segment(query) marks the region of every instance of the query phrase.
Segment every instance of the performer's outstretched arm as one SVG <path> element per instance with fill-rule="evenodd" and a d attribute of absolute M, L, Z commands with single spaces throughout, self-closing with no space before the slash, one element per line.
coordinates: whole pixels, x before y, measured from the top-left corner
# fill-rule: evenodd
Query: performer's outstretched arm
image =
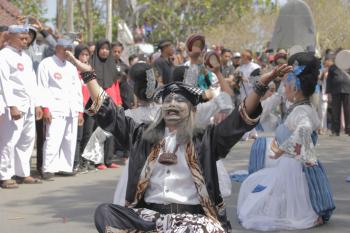
<path fill-rule="evenodd" d="M 88 89 L 91 98 L 88 102 L 86 106 L 88 115 L 94 115 L 98 125 L 104 130 L 114 135 L 122 145 L 123 147 L 128 148 L 129 146 L 129 135 L 135 132 L 137 124 L 130 118 L 125 116 L 123 108 L 116 106 L 112 99 L 108 97 L 107 93 L 100 86 L 96 80 L 96 75 L 90 65 L 82 63 L 77 59 L 74 56 L 71 52 L 67 51 L 67 55 L 69 59 L 81 72 L 82 78 Z"/>
<path fill-rule="evenodd" d="M 244 102 L 246 113 L 249 115 L 254 112 L 259 103 L 262 96 L 257 92 L 262 87 L 268 87 L 268 84 L 279 76 L 283 76 L 291 71 L 292 71 L 292 66 L 289 66 L 285 64 L 273 68 L 275 69 L 270 72 L 266 73 L 262 75 L 255 85 L 254 89 L 246 98 Z"/>
<path fill-rule="evenodd" d="M 276 78 L 276 77 L 284 75 L 292 70 L 292 66 L 283 65 L 278 67 L 277 67 L 271 72 L 265 74 L 261 76 L 260 80 L 255 84 L 254 89 L 241 104 L 238 108 L 236 107 L 232 113 L 223 121 L 212 129 L 212 136 L 214 140 L 213 147 L 213 154 L 218 157 L 217 159 L 224 157 L 228 154 L 232 146 L 236 144 L 241 138 L 243 134 L 254 128 L 259 121 L 262 110 L 260 103 L 260 99 L 265 93 L 268 87 L 268 83 Z"/>

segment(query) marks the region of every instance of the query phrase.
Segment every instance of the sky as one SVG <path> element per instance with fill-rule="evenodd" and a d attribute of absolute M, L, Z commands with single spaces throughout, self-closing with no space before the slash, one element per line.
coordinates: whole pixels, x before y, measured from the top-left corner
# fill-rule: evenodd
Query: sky
<path fill-rule="evenodd" d="M 56 0 L 45 0 L 44 7 L 48 8 L 47 9 L 47 12 L 44 17 L 50 19 L 57 17 L 56 16 Z M 53 22 L 48 22 L 47 24 L 52 27 L 54 26 Z"/>

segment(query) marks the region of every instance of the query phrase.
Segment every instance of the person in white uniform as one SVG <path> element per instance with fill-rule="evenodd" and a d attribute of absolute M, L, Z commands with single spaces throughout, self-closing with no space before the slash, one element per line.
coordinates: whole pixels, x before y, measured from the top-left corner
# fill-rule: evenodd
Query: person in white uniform
<path fill-rule="evenodd" d="M 46 125 L 46 140 L 44 144 L 43 155 L 43 172 L 42 177 L 46 180 L 52 180 L 54 173 L 58 173 L 62 175 L 74 175 L 73 170 L 77 133 L 78 119 L 80 117 L 79 113 L 83 111 L 83 102 L 81 86 L 77 70 L 73 64 L 66 60 L 66 50 L 72 50 L 71 41 L 66 39 L 59 39 L 57 43 L 56 50 L 54 55 L 45 59 L 39 64 L 38 71 L 38 75 L 39 85 L 46 101 L 44 111 L 44 121 Z"/>
<path fill-rule="evenodd" d="M 0 117 L 0 179 L 2 188 L 18 188 L 17 183 L 26 183 L 30 184 L 41 183 L 41 181 L 30 176 L 30 159 L 33 149 L 35 138 L 35 113 L 38 119 L 42 118 L 42 113 L 39 102 L 37 97 L 38 89 L 36 77 L 32 67 L 32 62 L 29 56 L 23 50 L 27 46 L 28 36 L 28 28 L 22 25 L 11 25 L 8 30 L 8 45 L 0 51 L 0 71 L 1 95 L 3 99 L 4 108 L 4 112 Z M 16 175 L 17 182 L 11 178 Z"/>

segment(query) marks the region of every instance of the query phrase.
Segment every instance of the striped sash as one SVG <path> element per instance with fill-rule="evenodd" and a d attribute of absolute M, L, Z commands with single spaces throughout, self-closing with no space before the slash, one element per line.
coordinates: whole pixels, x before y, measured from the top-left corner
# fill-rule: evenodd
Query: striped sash
<path fill-rule="evenodd" d="M 252 145 L 250 153 L 250 157 L 249 161 L 248 170 L 249 174 L 251 174 L 265 167 L 265 163 L 266 143 L 266 137 L 258 137 L 254 142 Z"/>
<path fill-rule="evenodd" d="M 318 215 L 322 217 L 324 222 L 327 222 L 330 218 L 335 207 L 332 193 L 328 179 L 326 175 L 326 172 L 321 162 L 319 160 L 317 166 L 308 167 L 304 166 L 303 170 L 305 174 L 309 189 L 309 193 L 312 206 L 314 210 Z"/>

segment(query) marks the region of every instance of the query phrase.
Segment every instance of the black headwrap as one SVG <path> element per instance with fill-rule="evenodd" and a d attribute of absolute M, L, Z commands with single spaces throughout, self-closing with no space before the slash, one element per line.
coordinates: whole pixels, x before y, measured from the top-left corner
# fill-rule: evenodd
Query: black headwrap
<path fill-rule="evenodd" d="M 147 102 L 152 100 L 157 84 L 157 83 L 154 71 L 152 66 L 148 64 L 143 62 L 140 62 L 135 64 L 130 68 L 129 73 L 130 78 L 133 80 L 134 84 L 134 92 L 137 97 L 142 100 Z"/>
<path fill-rule="evenodd" d="M 80 44 L 76 46 L 74 50 L 74 55 L 76 59 L 80 59 L 79 58 L 80 53 L 84 50 L 88 50 L 89 52 L 88 46 L 84 44 Z"/>
<path fill-rule="evenodd" d="M 203 100 L 203 95 L 204 91 L 202 89 L 180 82 L 173 82 L 163 86 L 157 90 L 154 96 L 155 101 L 157 102 L 161 99 L 164 100 L 166 96 L 167 96 L 172 93 L 180 94 L 180 95 L 184 96 L 187 100 L 191 102 L 194 107 L 200 103 L 205 102 L 204 98 Z"/>
<path fill-rule="evenodd" d="M 173 80 L 176 82 L 183 82 L 186 72 L 186 69 L 187 71 L 189 67 L 187 66 L 180 65 L 182 66 L 176 66 L 173 71 Z"/>
<path fill-rule="evenodd" d="M 293 55 L 288 59 L 288 64 L 293 66 L 294 68 L 294 72 L 299 81 L 298 82 L 299 87 L 305 97 L 309 97 L 310 96 L 314 93 L 318 80 L 320 65 L 320 61 L 312 54 L 314 53 L 306 52 L 301 52 Z"/>
<path fill-rule="evenodd" d="M 106 39 L 101 39 L 96 43 L 95 50 L 91 58 L 91 64 L 96 73 L 97 81 L 102 88 L 105 89 L 109 88 L 113 83 L 115 83 L 118 78 L 115 60 L 114 60 L 111 49 L 111 45 L 109 41 Z M 104 44 L 108 44 L 108 45 L 110 52 L 109 56 L 105 59 L 101 59 L 98 55 L 98 53 L 101 48 Z"/>

